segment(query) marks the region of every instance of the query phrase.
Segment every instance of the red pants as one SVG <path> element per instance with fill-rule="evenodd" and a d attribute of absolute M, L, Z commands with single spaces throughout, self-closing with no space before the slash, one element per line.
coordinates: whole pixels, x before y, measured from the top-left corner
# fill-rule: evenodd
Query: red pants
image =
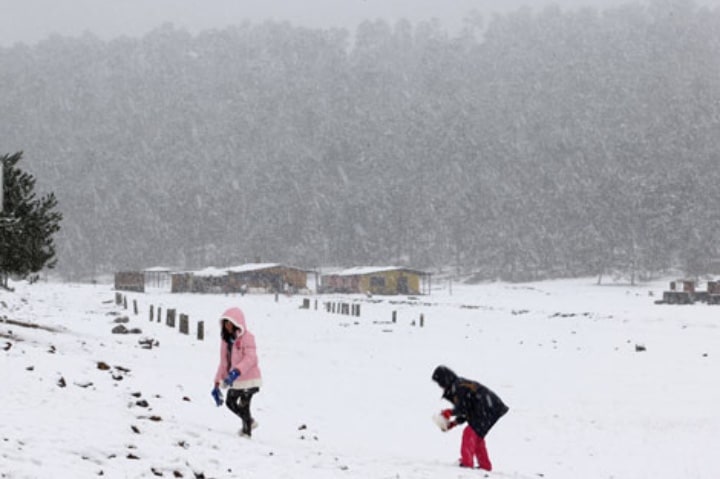
<path fill-rule="evenodd" d="M 463 432 L 461 447 L 461 453 L 460 466 L 474 468 L 474 459 L 477 458 L 479 468 L 489 471 L 492 471 L 492 465 L 489 459 L 484 438 L 478 436 L 470 426 L 466 426 Z"/>

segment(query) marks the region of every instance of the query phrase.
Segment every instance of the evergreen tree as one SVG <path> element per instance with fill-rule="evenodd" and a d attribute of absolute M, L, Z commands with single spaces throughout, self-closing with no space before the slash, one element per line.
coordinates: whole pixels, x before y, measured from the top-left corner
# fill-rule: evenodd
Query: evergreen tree
<path fill-rule="evenodd" d="M 14 154 L 0 157 L 0 166 L 3 170 L 2 181 L 2 211 L 0 211 L 0 286 L 7 288 L 7 280 L 10 275 L 23 278 L 44 268 L 53 268 L 56 262 L 53 236 L 60 228 L 59 224 L 62 219 L 62 214 L 56 211 L 57 201 L 53 192 L 38 198 L 34 190 L 36 181 L 34 176 L 15 167 L 22 157 L 22 151 Z"/>

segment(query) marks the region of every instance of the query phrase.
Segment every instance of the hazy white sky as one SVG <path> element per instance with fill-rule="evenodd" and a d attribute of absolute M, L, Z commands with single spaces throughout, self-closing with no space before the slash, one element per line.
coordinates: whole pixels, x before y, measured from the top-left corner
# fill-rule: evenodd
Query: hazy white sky
<path fill-rule="evenodd" d="M 0 46 L 9 46 L 16 42 L 34 43 L 53 33 L 69 36 L 77 36 L 88 30 L 104 39 L 125 35 L 138 36 L 166 22 L 193 32 L 209 28 L 219 28 L 246 20 L 257 22 L 270 18 L 289 21 L 298 25 L 317 27 L 339 26 L 353 28 L 363 19 L 383 18 L 394 21 L 404 17 L 413 22 L 435 17 L 450 29 L 456 28 L 466 13 L 474 9 L 486 14 L 496 11 L 505 11 L 528 5 L 537 9 L 552 2 L 566 8 L 590 5 L 598 7 L 618 5 L 629 0 L 234 0 L 0 0 Z M 720 3 L 720 0 L 706 0 L 699 3 Z"/>

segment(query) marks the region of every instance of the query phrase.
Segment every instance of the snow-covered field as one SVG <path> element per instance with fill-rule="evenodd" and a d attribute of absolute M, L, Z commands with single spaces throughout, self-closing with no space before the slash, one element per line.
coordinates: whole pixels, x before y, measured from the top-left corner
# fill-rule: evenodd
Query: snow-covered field
<path fill-rule="evenodd" d="M 44 283 L 15 283 L 15 293 L 0 291 L 0 478 L 170 477 L 320 478 L 485 478 L 486 472 L 457 468 L 460 428 L 442 434 L 430 417 L 446 405 L 430 377 L 434 367 L 444 363 L 459 374 L 480 381 L 498 393 L 511 408 L 486 438 L 495 470 L 488 477 L 564 479 L 598 478 L 657 479 L 718 478 L 720 469 L 720 305 L 669 306 L 653 304 L 667 284 L 597 286 L 592 279 L 523 284 L 445 285 L 422 297 L 312 296 L 310 309 L 299 309 L 304 297 L 262 295 L 230 296 L 125 293 L 129 309 L 115 304 L 112 286 Z M 251 441 L 236 435 L 241 423 L 224 407 L 216 408 L 210 395 L 219 349 L 217 316 L 230 306 L 241 306 L 257 341 L 265 386 L 253 400 L 253 412 L 260 424 Z M 167 307 L 190 316 L 191 334 L 186 336 L 164 324 Z M 324 301 L 345 301 L 362 306 L 360 317 L 324 312 Z M 142 334 L 112 335 L 118 316 L 129 316 L 128 328 L 141 328 Z M 149 305 L 163 309 L 163 322 L 149 321 Z M 205 320 L 206 338 L 201 342 L 195 337 L 197 320 Z M 150 338 L 158 344 L 144 350 L 138 341 Z"/>

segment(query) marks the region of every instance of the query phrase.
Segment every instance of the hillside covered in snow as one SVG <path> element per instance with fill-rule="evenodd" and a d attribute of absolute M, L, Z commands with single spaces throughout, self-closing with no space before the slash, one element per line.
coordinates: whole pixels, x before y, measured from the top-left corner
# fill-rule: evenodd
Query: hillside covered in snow
<path fill-rule="evenodd" d="M 14 292 L 0 291 L 0 477 L 13 479 L 45 477 L 326 478 L 398 478 L 675 479 L 719 477 L 720 405 L 720 305 L 673 306 L 653 304 L 666 284 L 596 286 L 590 278 L 525 284 L 438 285 L 431 295 L 418 297 L 310 296 L 310 309 L 299 308 L 305 297 L 261 295 L 172 295 L 168 293 L 125 294 L 129 306 L 117 305 L 111 285 L 16 283 Z M 445 364 L 461 375 L 478 380 L 498 393 L 511 408 L 486 438 L 494 472 L 457 468 L 461 431 L 441 433 L 430 417 L 447 405 L 429 376 L 438 364 Z M 253 400 L 253 412 L 260 425 L 250 440 L 237 436 L 240 423 L 225 407 L 216 407 L 210 395 L 219 349 L 218 315 L 228 306 L 241 306 L 256 340 L 265 384 Z M 158 308 L 188 315 L 192 327 L 188 336 L 156 319 Z M 332 314 L 321 306 L 328 301 L 360 304 L 360 316 Z M 205 340 L 196 339 L 197 321 L 205 321 Z M 137 334 L 112 334 L 119 323 Z"/>

